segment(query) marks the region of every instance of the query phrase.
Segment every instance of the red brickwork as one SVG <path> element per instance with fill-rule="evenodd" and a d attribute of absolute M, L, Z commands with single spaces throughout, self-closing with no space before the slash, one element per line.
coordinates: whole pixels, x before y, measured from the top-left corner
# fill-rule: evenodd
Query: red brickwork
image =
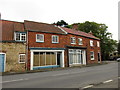
<path fill-rule="evenodd" d="M 84 47 L 86 48 L 86 52 L 87 64 L 94 63 L 98 63 L 98 52 L 100 52 L 100 47 L 97 47 L 97 41 L 99 41 L 99 40 L 87 38 L 88 37 L 84 37 L 70 34 L 64 35 L 66 34 L 55 34 L 49 33 L 35 32 L 29 31 L 28 34 L 28 46 L 31 47 L 36 47 L 51 48 L 66 48 L 65 50 L 64 61 L 65 59 L 64 63 L 65 61 L 65 67 L 66 67 L 70 66 L 68 64 L 68 52 L 66 46 L 73 46 L 80 47 Z M 44 41 L 43 43 L 37 42 L 36 41 L 36 34 L 44 34 Z M 52 43 L 52 35 L 58 35 L 59 37 L 59 43 Z M 95 60 L 90 60 L 90 51 L 94 51 L 94 56 Z M 76 39 L 76 44 L 71 44 L 70 38 L 72 37 L 75 37 Z M 78 42 L 78 38 L 82 38 L 83 40 L 83 45 L 79 45 Z M 29 63 L 28 62 L 28 67 L 30 67 L 30 51 L 28 51 L 28 61 Z M 94 41 L 94 45 L 92 48 L 90 45 L 90 40 L 93 40 Z"/>

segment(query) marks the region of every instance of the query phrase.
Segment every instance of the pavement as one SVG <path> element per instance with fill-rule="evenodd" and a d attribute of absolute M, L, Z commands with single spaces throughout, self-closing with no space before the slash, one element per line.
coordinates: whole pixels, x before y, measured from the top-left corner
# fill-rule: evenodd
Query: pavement
<path fill-rule="evenodd" d="M 103 65 L 95 66 L 91 67 L 79 68 L 72 68 L 65 70 L 53 71 L 45 72 L 41 72 L 25 74 L 12 75 L 4 76 L 2 78 L 2 84 L 2 88 L 77 88 L 81 89 L 96 88 L 118 88 L 118 80 L 117 82 L 118 74 L 118 62 L 111 62 L 111 63 Z M 103 83 L 104 82 L 106 83 Z"/>

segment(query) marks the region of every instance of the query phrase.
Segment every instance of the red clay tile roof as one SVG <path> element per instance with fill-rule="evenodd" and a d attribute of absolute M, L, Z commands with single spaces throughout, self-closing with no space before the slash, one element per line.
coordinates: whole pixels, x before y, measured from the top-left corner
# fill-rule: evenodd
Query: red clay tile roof
<path fill-rule="evenodd" d="M 66 28 L 64 27 L 60 27 L 68 33 L 77 35 L 84 36 L 89 38 L 98 39 L 98 40 L 100 39 L 96 37 L 91 34 L 80 31 L 73 29 Z"/>
<path fill-rule="evenodd" d="M 29 30 L 36 31 L 45 32 L 54 33 L 61 34 L 65 34 L 62 30 L 57 27 L 53 26 L 55 25 L 43 23 L 38 22 L 30 21 L 25 20 L 24 22 L 25 26 L 25 30 Z"/>
<path fill-rule="evenodd" d="M 0 20 L 1 26 L 0 24 L 1 28 L 0 26 L 1 30 L 0 28 L 1 31 L 0 31 L 2 34 L 2 41 L 13 41 L 14 39 L 14 32 L 17 31 L 24 32 L 24 27 L 23 23 L 11 21 L 4 20 Z"/>

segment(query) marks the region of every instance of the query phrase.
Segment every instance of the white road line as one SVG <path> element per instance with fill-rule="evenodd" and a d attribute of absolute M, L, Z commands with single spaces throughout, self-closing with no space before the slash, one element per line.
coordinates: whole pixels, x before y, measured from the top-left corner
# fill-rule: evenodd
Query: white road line
<path fill-rule="evenodd" d="M 88 88 L 93 87 L 93 85 L 89 85 L 82 88 L 84 89 Z"/>
<path fill-rule="evenodd" d="M 29 80 L 27 78 L 25 79 L 20 79 L 7 81 L 0 82 L 1 83 L 6 83 L 18 81 Z"/>
<path fill-rule="evenodd" d="M 112 80 L 108 80 L 106 81 L 102 82 L 104 83 L 108 83 L 114 81 Z"/>

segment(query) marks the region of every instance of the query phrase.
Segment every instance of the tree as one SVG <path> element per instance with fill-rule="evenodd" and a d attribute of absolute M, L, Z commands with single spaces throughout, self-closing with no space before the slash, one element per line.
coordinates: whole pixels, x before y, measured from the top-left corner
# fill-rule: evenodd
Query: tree
<path fill-rule="evenodd" d="M 98 24 L 100 23 L 86 21 L 85 23 L 79 23 L 78 28 L 78 30 L 82 31 L 87 32 L 87 33 L 91 31 L 92 32 L 94 36 L 98 37 L 101 41 L 101 55 L 103 60 L 108 59 L 110 53 L 114 51 L 115 49 L 116 44 L 117 46 L 117 41 L 112 39 L 112 34 L 111 33 L 107 31 L 108 26 L 107 26 L 104 24 Z"/>
<path fill-rule="evenodd" d="M 61 21 L 57 21 L 57 23 L 54 22 L 53 24 L 55 24 L 58 26 L 63 26 L 64 27 L 68 25 L 68 23 L 67 23 L 63 20 L 59 20 Z"/>
<path fill-rule="evenodd" d="M 118 54 L 120 57 L 120 41 L 119 39 L 118 48 Z"/>

